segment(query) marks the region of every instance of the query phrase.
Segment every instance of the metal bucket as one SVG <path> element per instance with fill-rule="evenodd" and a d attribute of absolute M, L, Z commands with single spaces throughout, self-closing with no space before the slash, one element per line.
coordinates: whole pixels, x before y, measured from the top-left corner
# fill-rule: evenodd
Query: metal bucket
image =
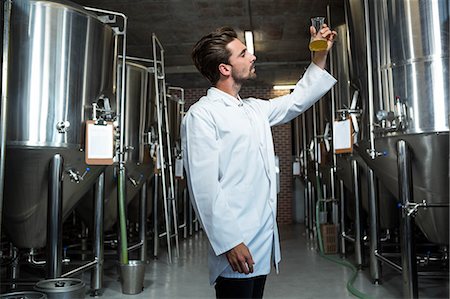
<path fill-rule="evenodd" d="M 9 293 L 1 295 L 0 296 L 1 299 L 44 299 L 48 298 L 46 295 L 46 294 L 38 292 L 32 291 L 24 291 L 20 292 L 17 292 Z"/>
<path fill-rule="evenodd" d="M 58 278 L 54 279 L 51 279 L 39 281 L 34 288 L 35 290 L 46 294 L 48 299 L 81 299 L 85 298 L 85 283 L 79 279 L 71 278 Z"/>
<path fill-rule="evenodd" d="M 122 293 L 125 294 L 137 294 L 143 292 L 143 286 L 145 275 L 145 265 L 146 265 L 143 261 L 135 260 L 131 260 L 126 264 L 121 264 L 120 267 L 121 274 L 120 275 L 121 279 Z"/>

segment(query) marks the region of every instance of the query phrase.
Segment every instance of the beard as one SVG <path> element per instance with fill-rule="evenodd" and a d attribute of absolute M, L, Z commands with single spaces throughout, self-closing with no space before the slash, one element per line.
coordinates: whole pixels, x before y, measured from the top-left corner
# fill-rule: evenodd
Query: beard
<path fill-rule="evenodd" d="M 256 79 L 257 76 L 253 65 L 248 72 L 249 73 L 243 74 L 243 72 L 237 73 L 233 71 L 232 70 L 232 74 L 231 74 L 233 78 L 236 83 L 242 84 L 247 81 L 250 80 Z"/>

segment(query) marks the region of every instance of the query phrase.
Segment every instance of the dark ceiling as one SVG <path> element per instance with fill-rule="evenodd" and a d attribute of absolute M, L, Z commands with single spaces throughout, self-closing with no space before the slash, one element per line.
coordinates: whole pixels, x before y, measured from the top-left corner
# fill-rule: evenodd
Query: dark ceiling
<path fill-rule="evenodd" d="M 255 54 L 257 58 L 256 70 L 258 77 L 254 84 L 263 84 L 267 85 L 296 83 L 303 69 L 310 62 L 310 53 L 308 49 L 310 18 L 314 16 L 327 16 L 327 5 L 332 16 L 327 22 L 333 27 L 343 22 L 343 0 L 158 0 L 74 0 L 73 2 L 86 6 L 121 12 L 128 16 L 127 47 L 127 55 L 151 58 L 151 34 L 155 33 L 165 49 L 166 82 L 172 85 L 187 88 L 209 86 L 208 82 L 199 75 L 192 63 L 190 56 L 191 49 L 198 39 L 218 27 L 223 26 L 232 26 L 237 32 L 243 41 L 243 30 L 253 30 L 255 43 Z"/>

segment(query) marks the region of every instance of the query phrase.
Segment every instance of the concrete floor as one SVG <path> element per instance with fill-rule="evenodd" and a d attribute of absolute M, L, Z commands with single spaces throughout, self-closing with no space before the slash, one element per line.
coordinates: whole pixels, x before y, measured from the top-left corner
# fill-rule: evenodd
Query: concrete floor
<path fill-rule="evenodd" d="M 321 298 L 356 298 L 346 288 L 347 281 L 352 277 L 352 271 L 346 267 L 331 262 L 321 257 L 316 251 L 313 243 L 305 237 L 304 227 L 300 225 L 290 225 L 280 227 L 283 260 L 280 266 L 280 272 L 279 276 L 274 271 L 268 276 L 264 298 L 268 299 L 273 298 L 281 299 L 288 298 L 316 299 Z M 202 232 L 198 232 L 193 236 L 180 242 L 180 257 L 174 259 L 173 263 L 169 264 L 163 247 L 160 256 L 157 260 L 151 260 L 146 267 L 144 291 L 136 295 L 124 295 L 121 291 L 121 285 L 117 278 L 117 270 L 115 265 L 106 266 L 104 280 L 105 288 L 102 297 L 110 299 L 123 298 L 215 298 L 214 288 L 209 286 L 206 260 L 208 244 L 206 236 Z M 354 284 L 355 288 L 373 298 L 402 298 L 401 275 L 385 267 L 383 271 L 383 281 L 381 285 L 372 285 L 368 269 L 360 271 Z M 419 278 L 419 298 L 449 298 L 449 284 L 448 279 L 427 279 Z M 84 277 L 88 283 L 88 277 Z"/>

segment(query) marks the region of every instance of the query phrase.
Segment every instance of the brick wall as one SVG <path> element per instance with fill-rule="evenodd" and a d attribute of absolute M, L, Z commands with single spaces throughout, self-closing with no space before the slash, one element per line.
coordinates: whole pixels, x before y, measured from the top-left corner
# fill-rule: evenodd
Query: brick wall
<path fill-rule="evenodd" d="M 275 153 L 279 157 L 280 179 L 280 192 L 278 195 L 278 224 L 288 224 L 292 223 L 293 178 L 292 173 L 292 157 L 291 124 L 289 123 L 272 128 L 272 132 L 274 140 Z M 241 90 L 240 94 L 242 98 L 253 96 L 257 98 L 266 99 L 277 97 L 287 93 L 286 91 L 278 91 L 274 90 L 270 87 L 244 86 Z M 190 105 L 196 101 L 202 96 L 206 94 L 206 89 L 202 88 L 197 88 L 193 89 L 185 89 L 186 110 Z"/>

